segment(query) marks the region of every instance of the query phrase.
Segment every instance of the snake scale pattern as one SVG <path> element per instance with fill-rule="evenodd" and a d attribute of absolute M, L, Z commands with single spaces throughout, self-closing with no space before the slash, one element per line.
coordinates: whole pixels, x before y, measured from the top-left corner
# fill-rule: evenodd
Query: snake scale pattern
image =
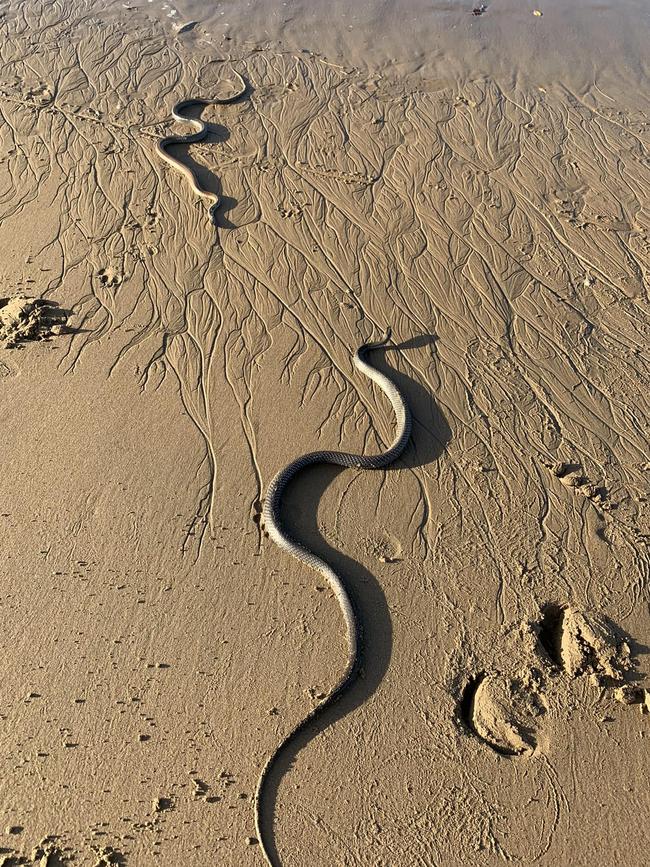
<path fill-rule="evenodd" d="M 348 468 L 371 469 L 385 468 L 396 460 L 404 451 L 411 432 L 411 417 L 409 409 L 399 390 L 392 381 L 365 361 L 365 355 L 371 350 L 387 343 L 391 335 L 389 328 L 383 338 L 377 342 L 364 344 L 355 352 L 354 366 L 377 384 L 390 400 L 396 416 L 397 429 L 394 441 L 386 451 L 370 456 L 330 451 L 317 451 L 299 457 L 279 472 L 270 483 L 265 500 L 263 512 L 264 525 L 270 537 L 279 547 L 322 574 L 335 594 L 342 611 L 347 632 L 348 652 L 347 665 L 336 686 L 281 742 L 268 759 L 260 775 L 255 798 L 255 819 L 258 838 L 269 867 L 282 867 L 272 851 L 270 843 L 272 831 L 264 826 L 263 815 L 265 785 L 280 753 L 310 724 L 328 708 L 334 704 L 354 681 L 359 671 L 361 644 L 361 626 L 350 598 L 342 580 L 330 566 L 315 554 L 293 540 L 283 528 L 280 519 L 280 511 L 283 495 L 290 481 L 303 469 L 312 465 L 326 463 Z"/>
<path fill-rule="evenodd" d="M 186 116 L 185 112 L 192 105 L 222 105 L 232 103 L 241 97 L 246 91 L 246 84 L 240 74 L 235 72 L 240 87 L 233 95 L 223 98 L 192 98 L 183 100 L 175 104 L 172 110 L 172 116 L 176 121 L 191 124 L 198 132 L 184 136 L 167 136 L 157 142 L 156 151 L 159 157 L 185 176 L 189 181 L 194 192 L 212 203 L 209 209 L 209 215 L 212 222 L 216 224 L 216 212 L 220 203 L 220 196 L 202 187 L 193 171 L 185 164 L 170 155 L 167 150 L 170 145 L 183 144 L 190 144 L 202 141 L 208 135 L 209 127 L 207 123 L 199 119 Z"/>

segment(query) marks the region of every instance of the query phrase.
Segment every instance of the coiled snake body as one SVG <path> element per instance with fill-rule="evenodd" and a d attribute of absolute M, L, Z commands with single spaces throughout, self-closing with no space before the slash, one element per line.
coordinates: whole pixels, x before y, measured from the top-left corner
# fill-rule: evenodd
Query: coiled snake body
<path fill-rule="evenodd" d="M 269 847 L 271 835 L 263 826 L 263 796 L 267 779 L 280 753 L 311 723 L 329 707 L 335 703 L 355 679 L 359 671 L 361 644 L 361 627 L 351 600 L 341 579 L 331 567 L 320 558 L 292 539 L 283 529 L 280 519 L 280 506 L 286 487 L 299 471 L 313 464 L 327 463 L 350 468 L 373 469 L 383 468 L 394 462 L 403 452 L 411 433 L 411 418 L 408 406 L 394 383 L 364 360 L 366 353 L 376 347 L 383 346 L 390 338 L 390 328 L 379 342 L 363 344 L 354 355 L 354 366 L 375 382 L 391 401 L 396 417 L 397 429 L 394 441 L 388 449 L 380 454 L 369 456 L 330 451 L 318 451 L 301 456 L 279 472 L 270 483 L 266 497 L 263 512 L 264 525 L 270 536 L 278 546 L 323 575 L 334 592 L 341 608 L 346 626 L 348 646 L 348 659 L 346 667 L 336 686 L 281 742 L 266 762 L 259 779 L 255 800 L 255 819 L 258 838 L 269 867 L 281 867 Z"/>
<path fill-rule="evenodd" d="M 184 136 L 167 136 L 157 142 L 156 151 L 159 157 L 171 165 L 188 179 L 194 192 L 212 202 L 208 212 L 212 222 L 216 224 L 216 211 L 221 201 L 218 195 L 205 189 L 199 182 L 195 174 L 187 165 L 173 157 L 165 150 L 168 146 L 176 144 L 189 144 L 201 141 L 207 136 L 209 128 L 207 123 L 197 118 L 187 117 L 184 113 L 189 106 L 196 105 L 229 104 L 241 97 L 246 92 L 246 84 L 240 74 L 235 72 L 240 84 L 239 90 L 229 97 L 208 99 L 200 98 L 195 98 L 183 100 L 175 104 L 172 110 L 172 115 L 175 120 L 192 125 L 198 131 L 192 134 Z"/>

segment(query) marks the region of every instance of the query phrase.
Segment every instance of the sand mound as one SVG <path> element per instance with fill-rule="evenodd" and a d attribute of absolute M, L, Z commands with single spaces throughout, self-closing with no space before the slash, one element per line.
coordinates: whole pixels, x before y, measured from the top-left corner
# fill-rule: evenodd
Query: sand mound
<path fill-rule="evenodd" d="M 625 674 L 631 669 L 629 645 L 618 638 L 612 626 L 602 617 L 596 614 L 583 613 L 569 608 L 564 611 L 560 651 L 564 669 L 574 677 L 587 672 L 596 675 L 600 681 L 617 684 L 625 682 Z"/>
<path fill-rule="evenodd" d="M 619 686 L 625 682 L 634 667 L 629 644 L 610 621 L 599 613 L 580 611 L 569 606 L 547 606 L 540 630 L 540 641 L 553 662 L 572 677 L 591 675 L 601 686 Z"/>
<path fill-rule="evenodd" d="M 11 297 L 0 299 L 0 344 L 8 348 L 15 347 L 25 340 L 45 339 L 53 335 L 61 334 L 65 328 L 66 314 L 53 302 L 42 299 L 34 298 L 21 294 L 17 294 Z"/>

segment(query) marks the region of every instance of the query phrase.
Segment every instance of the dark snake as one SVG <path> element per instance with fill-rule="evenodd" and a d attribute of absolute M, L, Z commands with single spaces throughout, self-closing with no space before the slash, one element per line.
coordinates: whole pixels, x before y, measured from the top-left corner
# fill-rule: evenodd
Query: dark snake
<path fill-rule="evenodd" d="M 364 344 L 356 352 L 353 359 L 355 367 L 376 383 L 391 401 L 397 421 L 397 431 L 393 442 L 387 450 L 377 455 L 370 456 L 330 451 L 317 451 L 299 457 L 279 472 L 270 483 L 263 508 L 263 521 L 268 534 L 279 547 L 322 574 L 335 594 L 342 611 L 347 632 L 348 658 L 346 667 L 337 684 L 327 696 L 310 711 L 308 715 L 289 732 L 269 757 L 260 775 L 255 798 L 255 820 L 258 839 L 269 867 L 282 867 L 270 851 L 272 829 L 264 828 L 262 819 L 265 785 L 280 753 L 310 724 L 337 701 L 356 679 L 360 669 L 361 626 L 353 605 L 343 582 L 333 569 L 319 557 L 292 539 L 282 526 L 280 515 L 282 497 L 290 481 L 303 469 L 314 464 L 331 464 L 348 468 L 367 469 L 380 469 L 392 464 L 404 451 L 411 432 L 411 415 L 405 400 L 394 383 L 364 360 L 364 356 L 372 349 L 385 345 L 392 335 L 389 328 L 383 338 L 377 342 Z"/>

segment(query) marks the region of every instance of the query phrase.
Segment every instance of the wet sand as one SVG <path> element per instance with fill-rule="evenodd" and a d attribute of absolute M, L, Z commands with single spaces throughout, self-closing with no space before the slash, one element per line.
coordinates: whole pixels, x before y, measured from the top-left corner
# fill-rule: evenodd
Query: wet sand
<path fill-rule="evenodd" d="M 0 5 L 0 398 L 3 421 L 0 734 L 0 865 L 263 865 L 252 806 L 259 772 L 279 741 L 335 684 L 347 660 L 341 611 L 323 579 L 278 549 L 265 535 L 261 514 L 265 489 L 275 473 L 301 453 L 321 449 L 376 453 L 390 443 L 394 422 L 390 403 L 351 365 L 354 349 L 392 326 L 393 342 L 371 358 L 402 390 L 415 417 L 411 445 L 385 472 L 312 468 L 293 483 L 282 510 L 290 531 L 343 575 L 364 623 L 363 676 L 334 709 L 283 755 L 271 782 L 273 836 L 282 867 L 540 864 L 645 864 L 650 840 L 647 784 L 649 599 L 648 514 L 648 123 L 645 4 L 492 3 L 478 16 L 469 3 L 340 6 L 282 5 L 26 2 Z M 205 141 L 173 150 L 222 201 L 216 228 L 208 219 L 209 204 L 155 150 L 161 137 L 191 132 L 170 117 L 178 99 L 231 94 L 236 70 L 249 85 L 244 98 L 199 112 L 212 126 Z"/>

